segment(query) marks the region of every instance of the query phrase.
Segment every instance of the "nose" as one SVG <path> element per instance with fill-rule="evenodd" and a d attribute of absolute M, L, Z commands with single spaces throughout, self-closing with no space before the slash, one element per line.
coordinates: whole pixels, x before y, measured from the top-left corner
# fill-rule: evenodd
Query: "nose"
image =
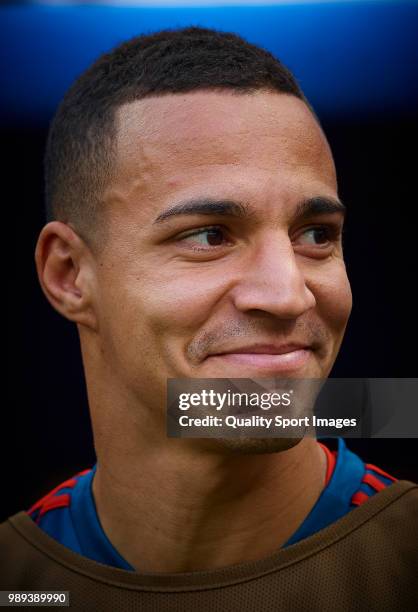
<path fill-rule="evenodd" d="M 246 262 L 239 281 L 235 286 L 232 293 L 235 307 L 242 312 L 255 311 L 260 311 L 271 314 L 283 319 L 295 319 L 316 305 L 315 296 L 306 284 L 305 277 L 294 252 L 290 238 L 286 235 L 279 237 L 275 231 L 274 236 L 264 240 L 254 250 Z"/>

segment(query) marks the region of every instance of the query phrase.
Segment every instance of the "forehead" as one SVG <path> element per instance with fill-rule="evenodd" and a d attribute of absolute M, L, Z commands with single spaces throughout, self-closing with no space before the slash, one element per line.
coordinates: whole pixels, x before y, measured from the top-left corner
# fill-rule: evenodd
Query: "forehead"
<path fill-rule="evenodd" d="M 175 196 L 190 197 L 203 196 L 238 198 L 247 200 L 264 198 L 266 202 L 273 199 L 307 195 L 334 195 L 336 191 L 335 170 L 330 149 L 321 129 L 308 108 L 302 101 L 291 95 L 262 91 L 251 94 L 239 94 L 229 91 L 198 91 L 190 93 L 168 95 L 136 101 L 118 108 L 116 115 L 117 132 L 115 172 L 108 191 L 109 198 L 123 201 L 126 206 L 138 204 L 138 197 L 143 204 L 137 213 L 142 216 L 153 213 L 172 201 Z M 304 190 L 310 193 L 298 193 Z"/>

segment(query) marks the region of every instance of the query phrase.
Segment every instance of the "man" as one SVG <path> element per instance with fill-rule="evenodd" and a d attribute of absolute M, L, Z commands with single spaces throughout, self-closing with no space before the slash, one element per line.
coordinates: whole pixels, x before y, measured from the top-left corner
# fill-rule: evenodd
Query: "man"
<path fill-rule="evenodd" d="M 345 209 L 338 198 L 335 169 L 328 143 L 314 114 L 291 74 L 273 56 L 233 35 L 194 27 L 135 38 L 100 58 L 68 91 L 51 126 L 46 158 L 46 191 L 49 221 L 41 231 L 36 250 L 36 263 L 42 290 L 56 310 L 78 325 L 98 464 L 66 481 L 29 509 L 1 525 L 2 589 L 67 589 L 75 609 L 219 610 L 413 610 L 416 602 L 418 489 L 411 483 L 398 481 L 351 453 L 340 439 L 338 453 L 313 439 L 180 439 L 167 437 L 164 425 L 167 378 L 327 378 L 338 353 L 351 308 L 351 295 L 340 242 Z"/>

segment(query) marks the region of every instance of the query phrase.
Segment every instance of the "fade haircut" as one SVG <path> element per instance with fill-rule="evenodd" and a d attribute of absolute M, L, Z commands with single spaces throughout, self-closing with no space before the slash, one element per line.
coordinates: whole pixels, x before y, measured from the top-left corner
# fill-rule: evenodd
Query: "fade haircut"
<path fill-rule="evenodd" d="M 47 221 L 56 220 L 71 224 L 77 232 L 93 250 L 99 251 L 105 237 L 105 213 L 100 208 L 102 195 L 111 178 L 115 160 L 116 121 L 115 112 L 120 106 L 147 97 L 199 90 L 227 90 L 242 94 L 265 90 L 293 95 L 302 100 L 311 108 L 292 74 L 280 61 L 267 51 L 246 41 L 235 34 L 197 27 L 161 31 L 150 35 L 138 36 L 103 55 L 75 81 L 65 95 L 50 126 L 45 155 L 45 188 Z"/>

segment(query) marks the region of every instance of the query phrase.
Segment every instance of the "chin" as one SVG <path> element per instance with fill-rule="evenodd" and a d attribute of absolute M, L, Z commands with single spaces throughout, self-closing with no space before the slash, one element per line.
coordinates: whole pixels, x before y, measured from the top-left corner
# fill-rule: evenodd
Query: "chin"
<path fill-rule="evenodd" d="M 202 447 L 202 442 L 204 447 L 209 447 L 211 451 L 226 455 L 234 456 L 279 453 L 290 449 L 298 445 L 304 438 L 242 438 L 238 439 L 218 438 L 203 441 L 199 440 L 199 446 Z"/>

